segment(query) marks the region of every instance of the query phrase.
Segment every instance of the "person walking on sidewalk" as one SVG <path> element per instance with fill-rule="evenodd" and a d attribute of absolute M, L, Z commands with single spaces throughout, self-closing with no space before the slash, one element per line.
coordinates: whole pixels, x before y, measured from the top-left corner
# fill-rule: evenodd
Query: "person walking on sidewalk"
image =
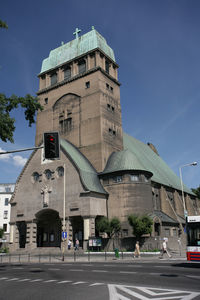
<path fill-rule="evenodd" d="M 170 259 L 172 257 L 168 251 L 167 248 L 167 243 L 166 239 L 164 239 L 162 245 L 162 253 L 160 258 L 163 258 L 166 253 Z"/>
<path fill-rule="evenodd" d="M 76 237 L 75 246 L 75 250 L 79 250 L 79 241 Z"/>
<path fill-rule="evenodd" d="M 139 241 L 137 241 L 135 247 L 134 257 L 136 257 L 140 258 L 140 250 Z"/>

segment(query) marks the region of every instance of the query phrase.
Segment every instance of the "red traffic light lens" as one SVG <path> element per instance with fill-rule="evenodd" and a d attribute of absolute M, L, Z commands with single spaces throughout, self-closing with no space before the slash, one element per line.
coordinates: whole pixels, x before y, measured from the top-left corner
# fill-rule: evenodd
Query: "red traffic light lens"
<path fill-rule="evenodd" d="M 54 137 L 53 136 L 49 136 L 49 139 L 52 143 L 54 141 Z"/>

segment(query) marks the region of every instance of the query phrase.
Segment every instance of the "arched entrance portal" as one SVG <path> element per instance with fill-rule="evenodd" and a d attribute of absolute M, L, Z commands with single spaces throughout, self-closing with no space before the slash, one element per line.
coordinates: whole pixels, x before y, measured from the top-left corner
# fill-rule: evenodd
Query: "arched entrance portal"
<path fill-rule="evenodd" d="M 83 218 L 80 216 L 73 216 L 75 217 L 70 217 L 70 219 L 72 227 L 73 236 L 72 237 L 74 245 L 75 245 L 76 238 L 77 240 L 78 238 L 80 245 L 79 243 L 80 247 L 83 247 L 83 241 L 84 237 L 83 230 Z"/>
<path fill-rule="evenodd" d="M 61 245 L 61 221 L 59 217 L 59 213 L 56 211 L 49 209 L 45 209 L 36 214 L 37 230 L 37 247 L 60 247 Z"/>

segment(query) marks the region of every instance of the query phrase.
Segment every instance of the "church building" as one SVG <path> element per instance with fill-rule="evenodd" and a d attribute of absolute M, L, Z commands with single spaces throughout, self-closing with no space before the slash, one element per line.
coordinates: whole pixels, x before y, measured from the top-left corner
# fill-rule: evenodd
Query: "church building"
<path fill-rule="evenodd" d="M 97 220 L 102 216 L 119 218 L 122 226 L 121 238 L 125 239 L 132 236 L 132 229 L 128 223 L 128 215 L 133 214 L 140 215 L 147 214 L 153 219 L 153 228 L 152 237 L 177 236 L 185 224 L 180 179 L 167 165 L 160 157 L 155 147 L 151 143 L 146 144 L 124 133 L 122 127 L 120 97 L 120 83 L 118 79 L 118 66 L 113 51 L 103 36 L 93 28 L 88 33 L 81 35 L 79 28 L 74 32 L 75 38 L 71 41 L 51 51 L 47 58 L 43 60 L 39 80 L 38 98 L 44 109 L 37 114 L 35 146 L 40 148 L 33 151 L 17 180 L 14 193 L 11 200 L 10 241 L 10 252 L 15 251 L 21 248 L 28 250 L 44 247 L 62 247 L 62 231 L 67 232 L 67 239 L 74 241 L 77 237 L 80 242 L 80 246 L 87 250 L 89 237 L 96 237 L 95 225 Z M 48 160 L 44 158 L 43 143 L 43 132 L 59 132 L 60 138 L 60 160 Z M 200 214 L 200 206 L 191 190 L 184 186 L 184 193 L 187 210 L 190 215 Z"/>

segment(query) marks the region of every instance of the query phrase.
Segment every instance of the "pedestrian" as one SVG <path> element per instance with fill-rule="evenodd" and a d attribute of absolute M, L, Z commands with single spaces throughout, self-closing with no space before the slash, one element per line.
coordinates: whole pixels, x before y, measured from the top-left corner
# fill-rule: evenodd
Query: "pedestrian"
<path fill-rule="evenodd" d="M 71 245 L 72 243 L 70 239 L 68 241 L 68 250 L 70 250 L 71 249 Z"/>
<path fill-rule="evenodd" d="M 164 239 L 162 245 L 162 253 L 160 258 L 163 258 L 166 253 L 170 259 L 172 257 L 168 251 L 167 248 L 167 242 L 165 238 Z"/>
<path fill-rule="evenodd" d="M 79 250 L 79 241 L 76 237 L 75 246 L 75 250 Z"/>
<path fill-rule="evenodd" d="M 140 258 L 140 250 L 139 241 L 137 241 L 135 245 L 134 257 L 136 257 Z"/>

